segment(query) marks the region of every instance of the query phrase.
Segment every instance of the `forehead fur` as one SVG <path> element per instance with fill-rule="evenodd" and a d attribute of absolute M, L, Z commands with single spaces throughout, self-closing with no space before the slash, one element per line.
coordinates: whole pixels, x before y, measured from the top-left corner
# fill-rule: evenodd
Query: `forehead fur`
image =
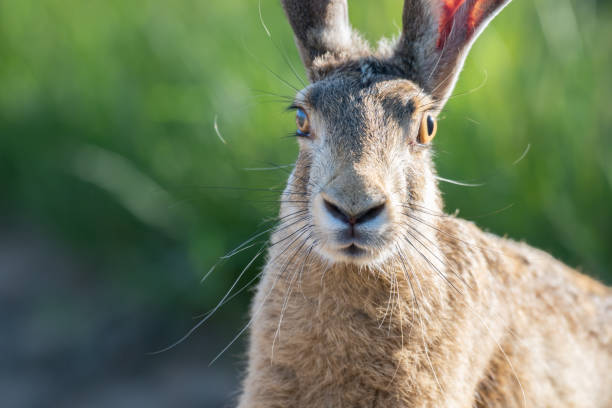
<path fill-rule="evenodd" d="M 376 136 L 379 142 L 386 136 L 397 133 L 397 129 L 409 126 L 419 106 L 428 104 L 427 96 L 411 81 L 386 74 L 381 74 L 378 66 L 367 63 L 363 63 L 356 67 L 346 67 L 310 86 L 305 93 L 303 101 L 307 106 L 325 125 L 326 135 L 330 136 L 341 135 L 343 139 L 350 139 L 358 145 L 367 141 L 369 136 Z"/>

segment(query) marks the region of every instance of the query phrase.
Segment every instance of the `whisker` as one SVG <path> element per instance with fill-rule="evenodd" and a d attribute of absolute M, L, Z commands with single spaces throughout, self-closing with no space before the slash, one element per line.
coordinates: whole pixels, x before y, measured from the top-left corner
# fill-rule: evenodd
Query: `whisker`
<path fill-rule="evenodd" d="M 274 282 L 258 308 L 249 321 L 231 341 L 209 364 L 209 366 L 213 364 L 225 351 L 231 347 L 240 336 L 250 327 L 254 320 L 261 311 L 266 301 L 280 279 L 281 275 L 279 275 Z M 301 235 L 298 235 L 275 259 L 283 255 L 290 246 L 299 239 Z"/>
<path fill-rule="evenodd" d="M 436 179 L 440 181 L 456 185 L 467 187 L 480 187 L 485 185 L 487 183 L 482 183 L 474 184 L 450 179 L 441 177 L 436 175 Z"/>
<path fill-rule="evenodd" d="M 442 395 L 446 394 L 439 380 L 431 360 L 425 336 L 425 326 L 423 320 L 422 313 L 424 312 L 424 308 L 421 308 L 421 313 L 418 313 L 419 321 L 420 319 L 421 334 L 425 355 L 427 359 L 428 363 L 433 375 Z M 422 297 L 424 297 L 424 293 L 419 280 L 416 274 L 414 274 L 415 279 Z M 409 241 L 407 242 L 419 253 L 423 256 L 419 250 Z M 424 257 L 426 260 L 428 259 Z"/>
<path fill-rule="evenodd" d="M 303 209 L 294 212 L 283 217 L 279 217 L 278 220 L 282 222 L 275 226 L 268 228 L 265 230 L 256 234 L 248 239 L 231 251 L 225 255 L 220 258 L 222 259 L 229 259 L 243 248 L 244 246 L 249 244 L 259 237 L 277 228 L 281 228 L 286 221 L 295 215 L 299 215 L 308 211 L 307 209 Z M 298 220 L 286 226 L 292 226 L 299 222 Z M 202 281 L 207 277 L 205 276 Z"/>
<path fill-rule="evenodd" d="M 220 258 L 210 269 L 200 281 L 201 285 L 213 272 L 221 263 L 229 259 L 238 253 L 251 247 L 256 245 L 256 243 L 251 244 L 254 240 L 263 235 L 275 229 L 281 231 L 298 223 L 302 220 L 305 220 L 305 217 L 301 218 L 296 221 L 289 224 L 285 224 L 287 220 L 294 216 L 307 211 L 308 210 L 300 210 L 279 219 L 285 218 L 285 220 L 277 225 L 267 229 L 261 232 L 256 234 L 250 238 L 245 241 L 237 247 Z M 265 241 L 264 245 L 269 241 Z M 275 245 L 270 245 L 271 247 Z"/>
<path fill-rule="evenodd" d="M 446 261 L 444 261 L 432 250 L 426 246 L 422 243 L 415 237 L 414 237 L 417 241 L 422 246 L 427 249 L 429 253 L 433 255 L 441 264 L 449 268 L 453 274 L 463 282 L 468 288 L 473 289 L 471 285 L 451 266 L 448 260 L 444 254 L 441 255 L 445 257 Z M 405 225 L 411 229 L 422 237 L 429 242 L 432 246 L 436 246 L 434 242 L 428 237 L 420 231 L 415 227 L 407 223 Z"/>
<path fill-rule="evenodd" d="M 454 285 L 448 278 L 426 255 L 421 252 L 423 251 L 418 250 L 414 244 L 412 244 L 411 240 L 404 236 L 405 240 L 410 243 L 417 252 L 435 271 L 440 277 L 444 279 L 444 281 L 448 284 L 460 294 L 463 295 L 463 292 Z M 429 249 L 418 239 L 415 235 L 408 231 L 404 231 L 408 234 L 414 239 L 423 247 L 426 249 Z"/>
<path fill-rule="evenodd" d="M 260 60 L 250 51 L 246 45 L 247 44 L 243 44 L 243 46 L 247 54 L 250 56 L 265 69 L 280 81 L 286 86 L 295 91 L 296 93 L 300 91 L 299 89 L 294 86 L 289 82 L 283 78 L 278 74 L 271 69 L 264 63 Z"/>
<path fill-rule="evenodd" d="M 310 202 L 306 200 L 245 200 L 243 201 L 258 203 L 290 203 L 305 204 Z"/>
<path fill-rule="evenodd" d="M 277 337 L 279 336 L 283 317 L 289 301 L 291 295 L 293 291 L 293 284 L 298 275 L 297 269 L 292 275 L 290 283 L 282 305 L 278 325 L 272 343 L 271 358 L 272 361 L 274 353 L 274 348 L 276 341 Z M 288 264 L 290 264 L 296 254 L 300 251 L 310 238 L 313 234 L 311 232 L 304 240 L 298 248 L 295 253 L 292 257 Z M 304 267 L 305 259 L 302 264 L 302 268 Z"/>
<path fill-rule="evenodd" d="M 404 255 L 399 246 L 396 243 L 396 247 L 398 251 L 398 254 L 402 263 L 403 267 L 404 276 L 408 283 L 412 294 L 413 303 L 412 314 L 412 320 L 414 323 L 415 307 L 418 307 L 418 299 L 416 296 L 412 282 L 412 279 L 410 278 L 410 274 L 407 269 L 406 262 Z M 411 332 L 410 330 L 409 336 Z M 411 328 L 412 331 L 412 325 Z"/>
<path fill-rule="evenodd" d="M 378 328 L 381 329 L 384 322 L 389 311 L 389 309 L 391 301 L 392 291 L 390 291 L 389 296 L 389 298 L 387 302 L 387 307 L 384 314 L 382 319 L 380 323 L 379 324 Z"/>
<path fill-rule="evenodd" d="M 315 239 L 308 250 L 303 264 L 302 265 L 300 269 L 299 281 L 298 286 L 299 287 L 302 294 L 304 296 L 302 289 L 301 291 L 302 285 L 302 275 L 304 267 L 314 248 L 315 248 L 319 241 Z"/>
<path fill-rule="evenodd" d="M 218 115 L 216 114 L 215 113 L 213 127 L 216 134 L 223 144 L 227 144 L 226 140 L 224 139 L 219 130 L 218 123 Z"/>
<path fill-rule="evenodd" d="M 256 93 L 257 96 L 272 96 L 277 97 L 290 103 L 293 102 L 294 98 L 293 96 L 286 95 L 273 92 L 264 90 L 258 89 L 253 88 L 252 91 Z"/>
<path fill-rule="evenodd" d="M 170 345 L 160 350 L 153 352 L 147 354 L 152 355 L 156 355 L 167 351 L 172 349 L 183 342 L 188 338 L 212 316 L 222 305 L 225 301 L 230 295 L 234 288 L 246 272 L 255 261 L 265 250 L 265 246 L 262 247 L 241 272 L 230 288 L 218 304 L 204 317 L 197 323 L 181 338 Z"/>
<path fill-rule="evenodd" d="M 300 232 L 306 228 L 310 226 L 309 225 L 305 225 L 307 226 L 302 227 L 285 237 L 275 242 L 270 244 L 270 247 L 272 247 L 284 241 L 293 236 L 297 233 Z M 303 221 L 305 221 L 304 219 Z"/>
<path fill-rule="evenodd" d="M 511 203 L 499 209 L 495 210 L 491 212 L 476 216 L 470 217 L 472 219 L 478 219 L 483 218 L 494 215 L 498 214 L 507 210 L 511 208 L 516 204 L 513 203 Z"/>
<path fill-rule="evenodd" d="M 244 285 L 238 290 L 235 292 L 222 303 L 221 306 L 223 306 L 228 303 L 247 289 L 258 279 L 262 276 L 264 272 L 262 271 L 258 273 L 252 278 Z M 198 319 L 199 319 L 212 314 L 213 310 L 212 309 L 202 314 L 198 315 L 193 318 Z"/>
<path fill-rule="evenodd" d="M 267 36 L 271 38 L 271 34 L 269 30 L 264 21 L 262 13 L 261 4 L 261 0 L 259 0 L 258 4 L 258 8 L 260 21 L 267 35 Z"/>
<path fill-rule="evenodd" d="M 258 8 L 260 21 L 268 37 L 275 47 L 281 54 L 281 55 L 285 61 L 289 66 L 291 70 L 295 76 L 305 88 L 306 84 L 298 74 L 295 68 L 288 58 L 285 52 L 275 43 L 273 39 L 270 31 L 265 23 L 263 18 L 261 4 L 261 0 L 259 0 Z"/>
<path fill-rule="evenodd" d="M 302 181 L 308 185 L 310 185 L 319 189 L 321 189 L 321 187 L 310 180 L 306 180 L 302 177 L 295 174 L 286 170 L 287 169 L 280 168 L 280 170 L 285 171 L 287 174 L 292 175 Z M 270 163 L 270 165 L 275 166 L 277 166 L 278 165 L 274 163 Z"/>
<path fill-rule="evenodd" d="M 525 158 L 530 150 L 531 146 L 531 144 L 527 144 L 526 148 L 519 158 L 515 160 L 512 164 L 513 166 L 517 164 Z"/>
<path fill-rule="evenodd" d="M 271 167 L 251 168 L 243 168 L 243 170 L 248 171 L 273 171 L 278 170 L 281 168 L 286 168 L 295 167 L 295 165 L 291 164 L 287 165 L 282 165 Z"/>
<path fill-rule="evenodd" d="M 476 87 L 464 92 L 453 95 L 448 99 L 450 100 L 459 97 L 468 95 L 476 92 L 483 88 L 486 84 L 488 80 L 488 73 L 485 69 L 483 72 L 484 72 L 485 76 L 482 82 L 477 86 Z"/>
<path fill-rule="evenodd" d="M 493 252 L 500 253 L 498 250 L 477 245 L 474 243 L 466 241 L 435 226 L 430 224 L 427 222 L 417 217 L 412 214 L 406 213 L 402 213 L 402 214 L 419 222 L 435 230 L 444 235 L 457 241 L 473 247 L 478 248 L 484 251 L 489 251 Z"/>
<path fill-rule="evenodd" d="M 194 185 L 192 186 L 183 186 L 177 187 L 174 189 L 179 190 L 195 189 L 202 190 L 221 190 L 234 191 L 257 192 L 282 193 L 285 191 L 281 189 L 265 188 L 238 187 L 228 186 L 201 185 Z"/>
<path fill-rule="evenodd" d="M 422 206 L 413 201 L 408 201 L 408 204 L 406 204 L 400 203 L 401 206 L 408 209 L 418 211 L 425 214 L 439 217 L 443 218 L 447 218 L 451 217 L 450 215 Z"/>

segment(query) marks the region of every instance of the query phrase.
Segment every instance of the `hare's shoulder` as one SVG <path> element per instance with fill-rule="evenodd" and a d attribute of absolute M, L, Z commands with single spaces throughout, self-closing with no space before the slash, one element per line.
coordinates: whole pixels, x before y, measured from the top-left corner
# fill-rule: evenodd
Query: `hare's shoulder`
<path fill-rule="evenodd" d="M 548 253 L 521 241 L 516 241 L 507 237 L 501 237 L 481 229 L 473 222 L 451 216 L 448 216 L 438 224 L 438 240 L 447 251 L 455 251 L 485 260 L 490 268 L 494 267 L 501 268 L 507 273 L 520 275 L 523 279 L 530 276 L 534 279 L 541 279 L 548 282 L 558 279 L 565 281 L 582 292 L 591 294 L 595 296 L 612 296 L 612 289 L 575 269 L 568 266 Z"/>
<path fill-rule="evenodd" d="M 493 277 L 498 283 L 497 290 L 515 292 L 517 305 L 527 305 L 556 314 L 564 315 L 568 322 L 573 322 L 572 326 L 584 328 L 599 339 L 612 354 L 612 289 L 575 269 L 568 266 L 547 253 L 524 243 L 483 231 L 472 222 L 453 217 L 449 217 L 439 224 L 438 239 L 454 258 L 466 264 L 465 258 L 469 258 L 469 263 L 480 268 L 473 268 Z"/>
<path fill-rule="evenodd" d="M 520 267 L 518 272 L 524 274 L 526 271 L 528 277 L 531 273 L 535 280 L 544 282 L 548 286 L 561 285 L 566 291 L 579 293 L 584 296 L 596 298 L 608 298 L 612 302 L 612 289 L 593 278 L 583 273 L 578 269 L 570 267 L 546 252 L 531 246 L 524 242 L 518 242 L 511 239 L 495 237 L 504 255 L 510 258 L 517 259 L 525 266 L 522 271 Z"/>
<path fill-rule="evenodd" d="M 588 297 L 612 300 L 612 289 L 575 269 L 568 266 L 548 253 L 522 242 L 505 237 L 501 237 L 481 229 L 473 222 L 454 217 L 448 216 L 438 223 L 438 241 L 449 259 L 453 259 L 464 264 L 479 265 L 488 270 L 504 274 L 506 278 L 515 278 L 536 289 L 540 285 L 568 292 L 575 292 Z"/>

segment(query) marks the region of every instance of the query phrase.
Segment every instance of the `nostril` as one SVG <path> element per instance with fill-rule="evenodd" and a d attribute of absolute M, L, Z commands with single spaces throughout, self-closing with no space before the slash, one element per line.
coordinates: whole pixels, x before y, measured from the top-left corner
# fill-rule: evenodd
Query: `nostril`
<path fill-rule="evenodd" d="M 379 216 L 385 208 L 386 204 L 385 202 L 376 205 L 356 215 L 353 215 L 347 211 L 342 209 L 337 205 L 323 198 L 324 205 L 328 213 L 335 218 L 343 222 L 353 226 L 357 224 L 364 223 Z"/>
<path fill-rule="evenodd" d="M 323 198 L 323 202 L 326 209 L 333 217 L 347 223 L 352 223 L 351 221 L 351 217 L 348 215 L 336 205 L 330 202 Z"/>
<path fill-rule="evenodd" d="M 356 217 L 355 222 L 356 223 L 363 223 L 373 219 L 380 215 L 381 213 L 384 209 L 386 205 L 385 201 L 382 203 L 377 205 L 367 210 Z"/>

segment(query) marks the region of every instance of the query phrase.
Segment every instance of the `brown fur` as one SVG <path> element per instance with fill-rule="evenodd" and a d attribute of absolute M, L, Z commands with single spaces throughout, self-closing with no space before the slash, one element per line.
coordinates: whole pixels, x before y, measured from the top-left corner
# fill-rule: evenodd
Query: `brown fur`
<path fill-rule="evenodd" d="M 308 113 L 312 132 L 308 138 L 300 138 L 300 154 L 283 195 L 279 225 L 272 237 L 266 266 L 252 308 L 248 371 L 239 408 L 282 407 L 611 407 L 612 403 L 612 291 L 536 249 L 483 232 L 472 223 L 444 214 L 429 146 L 418 145 L 416 138 L 423 114 L 436 115 L 443 106 L 460 69 L 473 38 L 445 38 L 461 47 L 438 58 L 447 75 L 430 75 L 437 84 L 428 82 L 425 70 L 436 70 L 429 60 L 434 50 L 419 49 L 436 46 L 436 38 L 414 38 L 436 34 L 429 0 L 407 1 L 404 14 L 424 26 L 405 30 L 395 49 L 364 56 L 361 46 L 355 54 L 319 40 L 348 27 L 348 18 L 329 18 L 347 5 L 343 0 L 283 1 L 313 83 L 297 95 L 295 103 Z M 325 212 L 324 199 L 355 215 L 383 200 L 386 206 L 374 223 L 360 227 L 364 249 L 360 256 L 351 256 L 339 245 L 341 234 Z M 492 2 L 483 25 L 506 3 Z M 467 16 L 470 10 L 459 10 L 457 16 Z"/>

